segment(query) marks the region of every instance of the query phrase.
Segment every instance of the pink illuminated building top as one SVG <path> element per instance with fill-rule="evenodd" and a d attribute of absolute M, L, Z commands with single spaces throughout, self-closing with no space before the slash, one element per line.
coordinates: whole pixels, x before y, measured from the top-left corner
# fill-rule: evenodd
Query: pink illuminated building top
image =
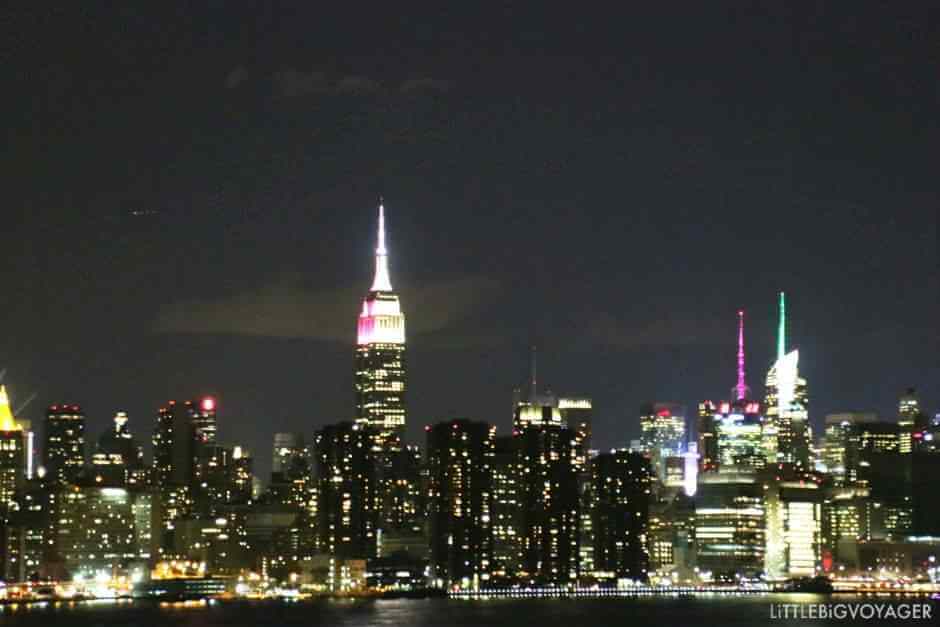
<path fill-rule="evenodd" d="M 388 267 L 388 255 L 385 243 L 385 227 L 384 206 L 380 203 L 379 208 L 377 245 L 375 252 L 376 260 L 374 280 L 369 294 L 364 301 L 358 321 L 357 345 L 381 344 L 405 344 L 405 321 L 397 294 L 392 291 Z"/>

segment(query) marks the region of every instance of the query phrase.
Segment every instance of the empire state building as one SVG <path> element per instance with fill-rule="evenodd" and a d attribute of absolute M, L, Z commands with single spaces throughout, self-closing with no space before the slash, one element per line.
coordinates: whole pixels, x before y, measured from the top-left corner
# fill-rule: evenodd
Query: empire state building
<path fill-rule="evenodd" d="M 377 247 L 375 251 L 375 276 L 370 291 L 364 300 L 358 320 L 357 346 L 355 356 L 355 382 L 357 421 L 374 429 L 376 445 L 385 450 L 395 450 L 400 448 L 406 420 L 405 318 L 402 312 L 398 296 L 393 290 L 390 280 L 385 235 L 384 206 L 379 204 Z"/>

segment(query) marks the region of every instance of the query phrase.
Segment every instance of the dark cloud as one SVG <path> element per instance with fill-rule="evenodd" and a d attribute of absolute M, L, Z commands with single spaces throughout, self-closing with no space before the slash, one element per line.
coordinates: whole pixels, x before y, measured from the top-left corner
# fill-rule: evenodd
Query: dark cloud
<path fill-rule="evenodd" d="M 632 320 L 622 320 L 610 313 L 602 312 L 583 322 L 584 338 L 587 342 L 612 348 L 628 350 L 642 348 L 672 346 L 715 345 L 723 342 L 731 343 L 734 331 L 733 322 L 702 318 L 686 317 L 660 318 L 643 322 Z"/>
<path fill-rule="evenodd" d="M 227 89 L 232 89 L 237 87 L 245 82 L 249 76 L 247 69 L 243 66 L 238 66 L 229 72 L 225 79 L 224 84 Z"/>
<path fill-rule="evenodd" d="M 331 290 L 311 290 L 303 286 L 299 276 L 288 275 L 266 285 L 224 298 L 174 303 L 163 307 L 153 325 L 153 330 L 162 333 L 239 335 L 278 338 L 302 338 L 349 342 L 355 333 L 350 321 L 354 320 L 364 294 L 361 286 L 339 288 Z M 422 282 L 419 287 L 401 289 L 401 295 L 410 335 L 432 333 L 445 329 L 491 298 L 498 289 L 497 282 L 481 277 L 467 277 L 444 281 Z M 454 338 L 448 337 L 448 342 L 453 344 Z"/>
<path fill-rule="evenodd" d="M 380 82 L 365 76 L 347 76 L 338 80 L 335 85 L 335 92 L 339 94 L 371 94 L 379 92 L 382 88 Z"/>
<path fill-rule="evenodd" d="M 292 98 L 317 94 L 331 93 L 331 87 L 326 73 L 319 71 L 302 72 L 294 69 L 284 69 L 275 73 L 272 79 L 275 97 Z"/>
<path fill-rule="evenodd" d="M 364 96 L 382 93 L 389 94 L 415 95 L 447 92 L 453 87 L 452 81 L 429 77 L 420 77 L 408 79 L 400 83 L 397 88 L 393 86 L 387 90 L 381 81 L 369 76 L 354 74 L 342 76 L 332 76 L 320 70 L 304 71 L 288 68 L 277 71 L 272 78 L 274 96 L 281 98 L 293 98 L 320 95 L 355 95 Z M 247 71 L 240 67 L 232 71 L 226 80 L 226 87 L 234 87 L 247 78 Z"/>
<path fill-rule="evenodd" d="M 444 80 L 428 77 L 417 78 L 409 79 L 401 83 L 398 90 L 403 94 L 410 94 L 426 92 L 445 92 L 450 90 L 452 86 L 451 81 Z"/>

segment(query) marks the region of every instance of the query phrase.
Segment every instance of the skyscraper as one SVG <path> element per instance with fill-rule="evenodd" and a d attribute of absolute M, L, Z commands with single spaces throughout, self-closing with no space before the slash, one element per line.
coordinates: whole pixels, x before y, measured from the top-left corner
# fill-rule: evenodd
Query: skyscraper
<path fill-rule="evenodd" d="M 661 476 L 662 461 L 667 457 L 680 455 L 685 443 L 686 426 L 685 421 L 685 407 L 676 403 L 647 403 L 641 409 L 640 425 L 641 429 L 641 446 L 644 452 L 652 456 L 654 467 Z"/>
<path fill-rule="evenodd" d="M 129 483 L 134 484 L 143 483 L 143 451 L 127 427 L 128 417 L 125 412 L 118 412 L 113 419 L 114 428 L 104 432 L 99 439 L 96 451 L 92 456 L 92 470 L 95 477 L 96 483 L 109 486 L 122 486 Z"/>
<path fill-rule="evenodd" d="M 917 429 L 917 423 L 921 413 L 918 399 L 914 388 L 908 388 L 900 397 L 898 403 L 898 421 L 901 436 L 900 447 L 901 453 L 908 454 L 912 452 L 914 447 L 914 433 Z"/>
<path fill-rule="evenodd" d="M 194 413 L 190 400 L 180 404 L 172 399 L 167 405 L 159 409 L 156 426 L 153 437 L 153 462 L 155 474 L 155 480 L 159 486 L 189 486 L 194 475 L 195 449 L 195 428 L 193 423 Z"/>
<path fill-rule="evenodd" d="M 490 579 L 493 563 L 493 463 L 495 452 L 495 428 L 484 422 L 457 419 L 436 424 L 428 430 L 427 439 L 429 474 L 429 510 L 431 547 L 430 564 L 432 577 L 445 587 L 456 586 L 476 588 Z"/>
<path fill-rule="evenodd" d="M 807 409 L 808 401 L 806 380 L 798 375 L 799 350 L 786 352 L 786 318 L 785 295 L 780 291 L 777 348 L 777 358 L 767 374 L 766 381 L 764 439 L 767 463 L 789 463 L 806 469 L 810 467 L 810 453 L 811 435 Z"/>
<path fill-rule="evenodd" d="M 303 435 L 299 433 L 275 433 L 273 439 L 272 474 L 290 474 L 293 467 L 306 465 L 306 453 Z"/>
<path fill-rule="evenodd" d="M 27 472 L 27 446 L 26 433 L 22 424 L 15 419 L 11 410 L 5 386 L 0 385 L 0 522 L 3 522 L 4 516 L 14 500 L 15 494 L 25 483 Z"/>
<path fill-rule="evenodd" d="M 696 537 L 698 566 L 703 573 L 710 573 L 716 580 L 735 581 L 735 574 L 743 574 L 754 578 L 764 570 L 765 546 L 765 516 L 763 487 L 756 480 L 755 472 L 749 469 L 721 468 L 719 472 L 702 475 L 695 501 Z"/>
<path fill-rule="evenodd" d="M 319 544 L 324 551 L 332 556 L 345 559 L 367 559 L 376 557 L 378 513 L 376 507 L 376 474 L 375 453 L 372 448 L 373 438 L 367 426 L 358 423 L 344 422 L 322 428 L 315 433 L 313 453 L 318 494 Z"/>
<path fill-rule="evenodd" d="M 519 457 L 518 452 L 519 438 L 515 436 L 500 436 L 495 438 L 495 453 L 493 463 L 493 552 L 494 567 L 492 571 L 494 578 L 511 581 L 522 568 L 523 513 L 521 508 L 522 488 L 522 474 L 519 470 Z"/>
<path fill-rule="evenodd" d="M 522 574 L 531 582 L 558 584 L 575 582 L 579 576 L 580 542 L 580 499 L 576 469 L 574 463 L 576 456 L 576 437 L 571 429 L 553 424 L 530 424 L 517 432 L 518 449 L 517 468 L 520 480 L 520 498 L 522 509 Z"/>
<path fill-rule="evenodd" d="M 364 301 L 358 321 L 357 345 L 355 355 L 355 385 L 357 422 L 373 430 L 376 446 L 381 449 L 399 449 L 406 422 L 405 316 L 402 312 L 398 295 L 393 290 L 390 280 L 385 235 L 384 206 L 379 204 L 377 247 L 375 253 L 375 274 L 373 283 Z"/>
<path fill-rule="evenodd" d="M 622 450 L 598 455 L 592 463 L 595 502 L 593 516 L 594 546 L 594 570 L 611 578 L 644 581 L 648 578 L 649 560 L 647 536 L 651 495 L 652 471 L 649 460 L 639 454 Z"/>
<path fill-rule="evenodd" d="M 46 415 L 43 460 L 47 475 L 60 484 L 76 483 L 85 466 L 85 416 L 79 405 L 63 405 L 57 404 L 49 407 Z"/>

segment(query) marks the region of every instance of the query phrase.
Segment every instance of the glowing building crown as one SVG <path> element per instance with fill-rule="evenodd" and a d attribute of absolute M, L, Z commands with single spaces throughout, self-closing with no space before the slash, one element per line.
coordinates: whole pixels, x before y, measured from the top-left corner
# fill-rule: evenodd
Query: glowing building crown
<path fill-rule="evenodd" d="M 4 385 L 0 385 L 0 431 L 17 431 L 22 429 L 15 419 L 11 410 L 9 398 L 6 389 Z"/>

